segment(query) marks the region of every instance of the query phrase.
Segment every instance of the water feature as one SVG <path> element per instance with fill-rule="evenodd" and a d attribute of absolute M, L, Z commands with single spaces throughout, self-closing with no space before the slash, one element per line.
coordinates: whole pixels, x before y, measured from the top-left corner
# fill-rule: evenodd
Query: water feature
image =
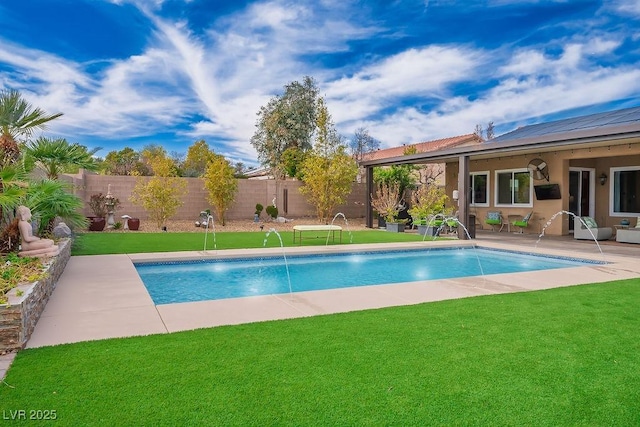
<path fill-rule="evenodd" d="M 423 241 L 425 241 L 426 237 L 429 233 L 429 230 L 433 230 L 433 228 L 436 223 L 436 221 L 441 220 L 442 222 L 441 223 L 435 231 L 436 232 L 429 237 L 433 237 L 438 236 L 441 231 L 442 231 L 443 227 L 446 223 L 445 218 L 446 218 L 444 214 L 440 213 L 433 215 L 428 221 L 426 226 L 427 230 L 423 236 Z"/>
<path fill-rule="evenodd" d="M 286 270 L 287 281 L 290 295 L 293 291 L 292 290 L 291 280 L 288 263 L 286 255 L 282 238 L 278 231 L 272 228 L 266 233 L 263 243 L 263 247 L 266 247 L 268 239 L 271 233 L 274 233 L 278 237 L 280 245 L 282 249 L 282 253 Z"/>
<path fill-rule="evenodd" d="M 471 240 L 470 234 L 466 226 L 455 216 L 446 216 L 443 214 L 437 214 L 429 220 L 427 227 L 432 227 L 432 223 L 438 219 L 436 218 L 441 218 L 442 223 L 436 231 L 435 236 L 438 236 L 444 226 L 453 226 L 450 224 L 455 224 L 458 229 L 457 233 L 460 233 L 460 227 L 464 230 L 467 240 Z M 476 257 L 480 271 L 480 275 L 484 277 L 484 272 L 482 266 L 479 256 L 478 257 L 476 253 Z M 423 236 L 423 243 L 425 238 L 428 233 Z"/>
<path fill-rule="evenodd" d="M 353 236 L 350 230 L 348 221 L 346 217 L 343 213 L 339 212 L 333 218 L 330 225 L 334 225 L 335 220 L 341 215 L 344 220 L 344 222 L 350 237 L 350 239 L 349 243 L 353 243 Z M 325 246 L 328 245 L 329 238 L 332 232 L 333 231 L 329 231 L 327 235 Z"/>
<path fill-rule="evenodd" d="M 566 214 L 573 217 L 578 219 L 590 233 L 600 253 L 604 259 L 604 254 L 600 245 L 594 234 L 581 217 L 569 211 L 564 210 L 560 210 L 550 217 L 550 218 L 546 223 L 542 229 L 536 242 L 535 243 L 536 248 L 545 234 L 546 229 L 550 226 L 556 217 Z"/>
<path fill-rule="evenodd" d="M 214 219 L 212 215 L 208 215 L 206 219 L 205 233 L 204 240 L 204 247 L 203 251 L 207 252 L 207 237 L 209 228 L 209 224 L 211 223 L 212 233 L 213 233 L 214 245 L 214 250 L 217 250 L 217 243 L 216 239 L 215 228 Z"/>

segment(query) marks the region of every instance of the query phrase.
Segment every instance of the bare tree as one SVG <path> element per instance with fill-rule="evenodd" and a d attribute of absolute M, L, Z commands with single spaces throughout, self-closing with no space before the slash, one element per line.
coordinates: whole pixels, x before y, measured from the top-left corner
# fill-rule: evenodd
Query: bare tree
<path fill-rule="evenodd" d="M 489 121 L 486 128 L 486 140 L 490 140 L 494 138 L 495 134 L 494 129 L 494 125 L 493 121 Z"/>
<path fill-rule="evenodd" d="M 350 141 L 349 148 L 355 160 L 359 163 L 363 160 L 364 156 L 366 153 L 374 151 L 378 149 L 380 145 L 380 141 L 370 136 L 367 129 L 362 127 L 357 129 L 352 140 Z"/>
<path fill-rule="evenodd" d="M 485 139 L 483 137 L 483 128 L 481 124 L 476 124 L 474 131 L 474 134 L 481 138 L 481 139 Z"/>

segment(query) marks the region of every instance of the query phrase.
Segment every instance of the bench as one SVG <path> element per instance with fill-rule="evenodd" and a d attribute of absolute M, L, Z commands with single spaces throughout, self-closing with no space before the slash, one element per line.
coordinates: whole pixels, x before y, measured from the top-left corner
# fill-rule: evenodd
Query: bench
<path fill-rule="evenodd" d="M 302 244 L 302 232 L 324 232 L 331 233 L 334 243 L 336 231 L 339 231 L 339 235 L 340 243 L 342 242 L 342 227 L 334 225 L 297 225 L 293 227 L 293 241 L 295 245 L 296 239 L 297 236 L 299 240 L 299 244 Z M 327 236 L 326 234 L 320 237 Z M 319 237 L 318 235 L 313 237 Z"/>

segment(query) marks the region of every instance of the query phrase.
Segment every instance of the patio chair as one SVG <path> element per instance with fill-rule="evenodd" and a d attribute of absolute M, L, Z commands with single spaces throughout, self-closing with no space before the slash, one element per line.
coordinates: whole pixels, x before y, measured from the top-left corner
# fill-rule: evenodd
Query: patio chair
<path fill-rule="evenodd" d="M 533 212 L 529 212 L 529 213 L 522 218 L 523 219 L 512 221 L 511 225 L 515 226 L 517 231 L 516 232 L 521 234 L 525 231 L 523 230 L 528 227 L 529 223 L 530 220 L 533 214 Z"/>
<path fill-rule="evenodd" d="M 502 231 L 503 228 L 505 224 L 504 223 L 502 219 L 502 216 L 501 211 L 488 211 L 485 219 L 485 223 L 491 226 L 492 231 L 495 231 L 495 226 L 500 226 L 498 232 Z"/>
<path fill-rule="evenodd" d="M 598 240 L 607 240 L 611 238 L 613 234 L 613 231 L 611 227 L 599 227 L 593 217 L 574 217 L 574 239 L 591 240 L 595 239 Z"/>

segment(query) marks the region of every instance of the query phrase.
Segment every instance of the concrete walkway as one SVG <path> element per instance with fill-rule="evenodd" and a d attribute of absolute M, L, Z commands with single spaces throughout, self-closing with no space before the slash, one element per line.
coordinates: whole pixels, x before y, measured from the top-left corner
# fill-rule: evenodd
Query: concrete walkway
<path fill-rule="evenodd" d="M 486 247 L 516 250 L 563 256 L 580 257 L 609 262 L 605 265 L 591 265 L 554 270 L 362 287 L 176 304 L 154 305 L 132 263 L 148 260 L 170 260 L 233 257 L 270 253 L 280 254 L 282 249 L 238 250 L 120 255 L 72 256 L 27 345 L 30 348 L 82 341 L 175 332 L 199 328 L 290 318 L 412 304 L 463 297 L 544 289 L 556 287 L 640 277 L 640 245 L 602 245 L 602 254 L 593 242 L 578 242 L 568 238 L 547 238 L 535 247 L 536 236 L 480 232 L 474 241 L 445 241 L 426 243 L 287 248 L 287 254 L 348 251 L 396 248 L 414 248 L 475 244 Z"/>

